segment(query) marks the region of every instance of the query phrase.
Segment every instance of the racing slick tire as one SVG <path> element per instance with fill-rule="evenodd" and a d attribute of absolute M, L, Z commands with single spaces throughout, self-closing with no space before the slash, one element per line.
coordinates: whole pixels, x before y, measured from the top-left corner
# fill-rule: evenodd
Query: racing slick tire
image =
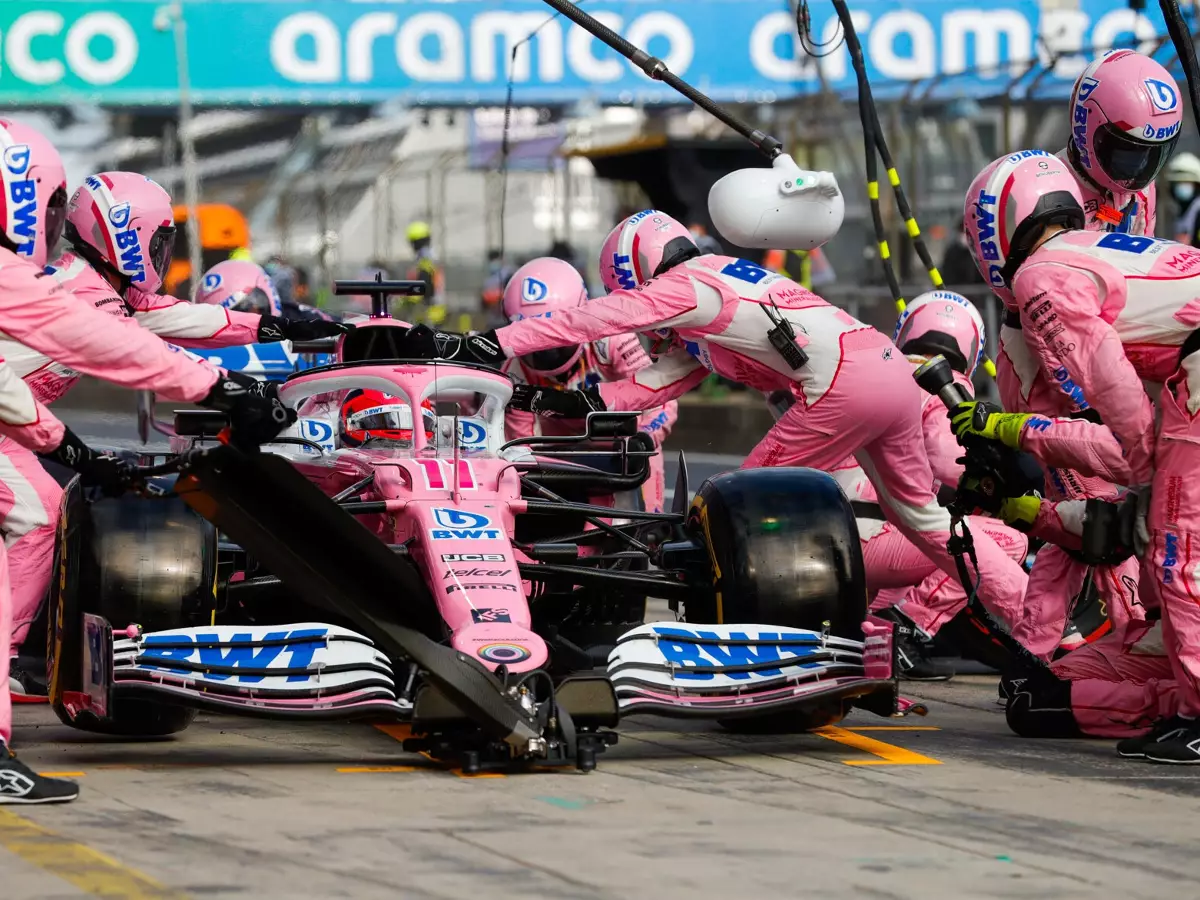
<path fill-rule="evenodd" d="M 184 730 L 196 716 L 194 709 L 140 698 L 114 697 L 107 720 L 86 713 L 72 717 L 63 703 L 64 693 L 82 691 L 83 613 L 99 614 L 118 630 L 135 623 L 146 632 L 210 623 L 214 611 L 217 567 L 217 537 L 215 529 L 177 498 L 144 499 L 133 495 L 85 502 L 76 480 L 67 488 L 61 508 L 47 638 L 47 663 L 51 705 L 62 722 L 82 730 L 126 736 L 162 736 Z"/>
<path fill-rule="evenodd" d="M 814 469 L 777 467 L 731 471 L 708 480 L 699 488 L 689 512 L 688 529 L 707 545 L 712 568 L 713 591 L 687 601 L 685 619 L 694 623 L 754 623 L 821 631 L 827 628 L 836 636 L 862 641 L 862 624 L 868 612 L 865 573 L 854 513 L 832 476 Z"/>

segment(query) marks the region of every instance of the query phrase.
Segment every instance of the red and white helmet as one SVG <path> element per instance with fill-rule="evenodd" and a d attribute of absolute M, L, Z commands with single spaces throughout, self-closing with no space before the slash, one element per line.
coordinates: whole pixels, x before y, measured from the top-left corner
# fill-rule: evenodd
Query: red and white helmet
<path fill-rule="evenodd" d="M 65 171 L 61 157 L 54 145 L 36 129 L 8 119 L 0 119 L 0 180 L 3 190 L 0 200 L 0 230 L 16 252 L 40 267 L 45 265 L 63 230 L 67 198 Z"/>
<path fill-rule="evenodd" d="M 893 341 L 902 352 L 945 356 L 954 368 L 970 377 L 983 358 L 985 347 L 985 331 L 983 319 L 977 309 L 966 297 L 949 290 L 934 290 L 922 294 L 909 303 L 897 321 Z"/>
<path fill-rule="evenodd" d="M 148 293 L 155 293 L 161 287 L 172 257 L 175 237 L 171 199 L 164 189 L 146 176 L 128 172 L 108 172 L 89 176 L 71 198 L 67 212 L 67 238 L 76 250 L 92 263 L 99 259 L 134 286 Z"/>
<path fill-rule="evenodd" d="M 699 255 L 699 251 L 689 230 L 672 217 L 656 210 L 643 210 L 618 224 L 607 236 L 601 248 L 599 269 L 603 285 L 607 293 L 620 289 L 632 289 L 691 257 Z"/>
<path fill-rule="evenodd" d="M 358 389 L 350 392 L 342 403 L 339 433 L 340 442 L 344 446 L 360 446 L 370 440 L 380 440 L 411 447 L 413 439 L 413 420 L 411 408 L 405 401 L 377 390 Z M 426 439 L 432 439 L 435 433 L 437 421 L 432 402 L 427 398 L 421 405 L 423 423 Z"/>
<path fill-rule="evenodd" d="M 1177 84 L 1167 70 L 1157 62 L 1134 50 L 1113 50 L 1089 64 L 1076 82 L 1072 96 L 1071 138 L 1068 153 L 1071 163 L 1081 175 L 1103 189 L 1119 193 L 1137 191 L 1152 183 L 1170 157 L 1179 136 L 1182 121 L 1183 105 Z"/>
<path fill-rule="evenodd" d="M 196 303 L 215 304 L 235 311 L 277 316 L 282 314 L 282 304 L 274 285 L 265 270 L 253 262 L 241 260 L 225 260 L 213 266 L 203 275 L 194 299 Z"/>
<path fill-rule="evenodd" d="M 587 302 L 588 296 L 586 285 L 576 269 L 568 262 L 553 257 L 541 257 L 533 260 L 520 267 L 509 280 L 504 290 L 502 304 L 503 310 L 510 323 L 527 318 L 545 316 L 556 310 L 564 310 L 580 306 Z M 522 365 L 531 372 L 546 376 L 560 375 L 574 367 L 582 355 L 582 346 L 577 344 L 530 353 L 520 358 Z"/>
<path fill-rule="evenodd" d="M 967 192 L 964 209 L 964 228 L 968 247 L 981 274 L 1000 298 L 1011 308 L 1015 302 L 1009 286 L 1016 270 L 1028 255 L 1043 226 L 1057 224 L 1080 229 L 1084 223 L 1083 200 L 1077 181 L 1065 162 L 1044 150 L 1025 150 L 1010 154 L 992 162 L 977 175 Z"/>

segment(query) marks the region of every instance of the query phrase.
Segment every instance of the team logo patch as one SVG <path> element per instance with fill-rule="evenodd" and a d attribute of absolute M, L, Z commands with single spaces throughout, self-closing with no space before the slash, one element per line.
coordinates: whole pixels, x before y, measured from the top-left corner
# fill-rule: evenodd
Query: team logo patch
<path fill-rule="evenodd" d="M 506 643 L 494 643 L 478 648 L 477 655 L 485 661 L 500 664 L 513 664 L 522 662 L 530 658 L 531 652 L 523 646 Z"/>
<path fill-rule="evenodd" d="M 539 279 L 532 277 L 526 277 L 522 283 L 522 300 L 527 303 L 541 303 L 545 302 L 548 296 L 549 292 L 548 286 Z"/>
<path fill-rule="evenodd" d="M 1144 83 L 1153 106 L 1160 112 L 1172 112 L 1178 107 L 1179 101 L 1178 93 L 1175 86 L 1166 82 L 1155 79 L 1145 79 Z"/>
<path fill-rule="evenodd" d="M 108 217 L 109 221 L 115 228 L 124 229 L 129 223 L 131 215 L 131 207 L 128 201 L 114 205 L 108 210 Z"/>
<path fill-rule="evenodd" d="M 31 158 L 31 152 L 28 144 L 15 144 L 5 149 L 3 156 L 3 162 L 8 172 L 14 175 L 24 174 L 28 169 Z"/>
<path fill-rule="evenodd" d="M 222 274 L 210 272 L 205 275 L 203 279 L 203 286 L 204 290 L 209 292 L 214 291 L 221 287 L 223 280 Z"/>

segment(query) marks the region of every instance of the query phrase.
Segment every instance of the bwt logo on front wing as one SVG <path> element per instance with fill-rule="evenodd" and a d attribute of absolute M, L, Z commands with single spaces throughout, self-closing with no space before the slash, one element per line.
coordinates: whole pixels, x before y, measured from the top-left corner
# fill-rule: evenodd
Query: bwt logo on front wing
<path fill-rule="evenodd" d="M 432 513 L 437 527 L 430 529 L 430 536 L 435 540 L 472 539 L 500 539 L 501 531 L 493 526 L 490 518 L 481 514 L 450 508 L 433 508 Z"/>

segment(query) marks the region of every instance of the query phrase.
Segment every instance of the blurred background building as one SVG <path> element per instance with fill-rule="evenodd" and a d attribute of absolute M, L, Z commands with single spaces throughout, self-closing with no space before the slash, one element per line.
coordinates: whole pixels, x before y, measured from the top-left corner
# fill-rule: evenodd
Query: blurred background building
<path fill-rule="evenodd" d="M 66 154 L 72 188 L 89 171 L 118 167 L 147 173 L 175 195 L 181 224 L 188 174 L 198 179 L 201 258 L 205 266 L 238 251 L 286 272 L 283 286 L 322 303 L 331 278 L 378 271 L 405 277 L 418 263 L 409 227 L 427 226 L 422 252 L 436 263 L 449 314 L 483 315 L 488 284 L 527 258 L 550 252 L 573 260 L 590 277 L 601 238 L 620 215 L 652 204 L 707 232 L 706 194 L 712 180 L 734 167 L 761 163 L 753 150 L 537 0 L 363 0 L 213 0 L 167 3 L 150 0 L 10 0 L 0 5 L 0 107 L 46 128 Z M 974 171 L 1004 150 L 1033 146 L 1057 150 L 1067 143 L 1070 87 L 1089 60 L 1110 47 L 1137 46 L 1182 75 L 1155 4 L 1110 0 L 851 0 L 887 135 L 924 232 L 950 281 L 974 280 L 955 241 L 965 187 Z M 889 327 L 893 314 L 878 268 L 865 195 L 855 81 L 830 2 L 815 0 L 808 6 L 821 57 L 810 56 L 795 37 L 795 4 L 789 0 L 594 0 L 583 7 L 705 91 L 782 139 L 800 164 L 835 171 L 847 197 L 847 222 L 839 235 L 814 259 L 793 261 L 820 290 L 875 323 Z M 897 217 L 885 220 L 905 280 L 918 289 L 924 271 L 913 259 Z M 171 287 L 182 297 L 190 285 L 188 230 L 181 226 Z M 1162 191 L 1159 233 L 1171 234 L 1175 211 Z M 1186 121 L 1179 150 L 1200 149 L 1194 124 Z M 180 116 L 180 87 L 185 87 L 195 114 Z M 189 143 L 197 161 L 185 172 Z"/>

